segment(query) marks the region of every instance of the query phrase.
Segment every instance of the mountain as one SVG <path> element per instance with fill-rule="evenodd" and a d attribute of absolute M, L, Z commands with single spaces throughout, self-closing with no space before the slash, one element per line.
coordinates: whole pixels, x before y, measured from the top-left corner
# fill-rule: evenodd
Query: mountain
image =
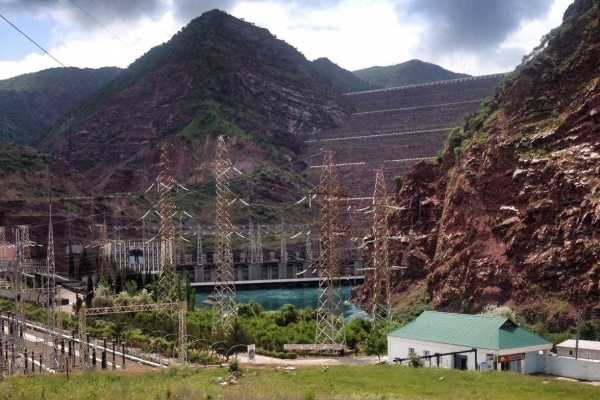
<path fill-rule="evenodd" d="M 145 173 L 158 174 L 159 143 L 165 141 L 173 142 L 172 172 L 180 182 L 195 183 L 206 182 L 210 175 L 215 155 L 215 140 L 220 135 L 228 136 L 231 159 L 242 173 L 253 173 L 263 164 L 269 166 L 285 164 L 292 175 L 303 165 L 297 157 L 306 135 L 338 125 L 351 112 L 338 87 L 324 76 L 300 52 L 263 29 L 214 9 L 193 20 L 168 42 L 152 49 L 84 102 L 44 136 L 38 144 L 42 150 L 62 155 L 87 176 L 99 192 L 143 190 Z M 275 174 L 282 180 L 283 174 Z"/>
<path fill-rule="evenodd" d="M 47 238 L 48 232 L 48 222 L 49 202 L 53 203 L 55 229 L 56 238 L 63 237 L 65 229 L 65 213 L 56 211 L 65 208 L 65 202 L 68 198 L 83 197 L 88 197 L 93 194 L 93 190 L 84 177 L 67 162 L 59 157 L 41 153 L 30 147 L 17 145 L 9 143 L 0 143 L 0 191 L 2 195 L 0 202 L 0 226 L 9 227 L 17 225 L 30 225 L 33 237 L 39 238 Z M 7 235 L 12 236 L 7 228 Z M 82 224 L 78 220 L 77 225 Z"/>
<path fill-rule="evenodd" d="M 375 89 L 381 89 L 382 87 L 373 85 L 363 80 L 353 73 L 340 67 L 326 58 L 318 58 L 312 62 L 315 68 L 319 70 L 323 75 L 327 77 L 344 91 L 349 92 L 354 92 L 365 91 Z"/>
<path fill-rule="evenodd" d="M 114 67 L 108 67 L 97 69 L 81 69 L 80 68 L 54 68 L 34 73 L 21 75 L 10 79 L 0 80 L 0 140 L 23 144 L 29 144 L 47 128 L 56 123 L 60 117 L 73 109 L 86 98 L 120 73 L 121 69 Z"/>
<path fill-rule="evenodd" d="M 385 67 L 377 66 L 359 70 L 353 71 L 356 76 L 374 86 L 386 88 L 448 80 L 464 78 L 470 76 L 465 74 L 457 73 L 449 71 L 437 65 L 417 60 L 412 60 L 399 64 Z"/>
<path fill-rule="evenodd" d="M 445 148 L 436 162 L 420 162 L 399 185 L 394 202 L 398 208 L 390 218 L 391 235 L 403 239 L 390 242 L 392 263 L 402 263 L 408 269 L 394 272 L 394 294 L 397 310 L 406 309 L 409 302 L 439 310 L 476 312 L 491 304 L 512 306 L 528 323 L 537 323 L 540 331 L 564 331 L 575 324 L 579 307 L 585 320 L 598 315 L 600 288 L 600 144 L 600 28 L 600 3 L 596 0 L 576 0 L 565 13 L 562 25 L 545 36 L 541 46 L 500 87 L 478 112 L 451 133 Z M 369 297 L 369 277 L 358 299 Z"/>

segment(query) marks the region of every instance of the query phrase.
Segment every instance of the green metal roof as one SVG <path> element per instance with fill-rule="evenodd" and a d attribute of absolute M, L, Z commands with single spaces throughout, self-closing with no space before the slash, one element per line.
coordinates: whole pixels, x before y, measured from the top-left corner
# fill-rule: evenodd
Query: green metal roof
<path fill-rule="evenodd" d="M 547 340 L 518 326 L 508 318 L 488 316 L 425 311 L 415 320 L 407 325 L 389 333 L 388 336 L 412 339 L 470 347 L 494 350 L 500 350 L 542 345 L 552 345 Z"/>

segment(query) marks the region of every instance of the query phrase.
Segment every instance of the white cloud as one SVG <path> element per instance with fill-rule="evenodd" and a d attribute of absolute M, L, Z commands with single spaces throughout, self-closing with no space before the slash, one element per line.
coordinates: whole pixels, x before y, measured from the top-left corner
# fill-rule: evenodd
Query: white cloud
<path fill-rule="evenodd" d="M 522 50 L 522 56 L 531 52 L 531 50 L 540 44 L 540 39 L 553 28 L 560 26 L 564 12 L 568 6 L 574 0 L 555 0 L 547 15 L 536 19 L 526 21 L 520 25 L 518 30 L 511 34 L 499 48 L 506 49 L 516 48 Z"/>
<path fill-rule="evenodd" d="M 310 8 L 301 13 L 286 7 L 280 2 L 273 1 L 257 3 L 247 1 L 238 3 L 231 13 L 235 16 L 254 22 L 258 25 L 266 27 L 274 34 L 297 48 L 310 60 L 325 56 L 347 70 L 361 69 L 375 65 L 390 65 L 409 59 L 412 50 L 418 42 L 419 33 L 423 30 L 416 24 L 405 21 L 401 24 L 397 18 L 393 2 L 373 1 L 345 1 L 322 9 Z"/>
<path fill-rule="evenodd" d="M 377 65 L 383 66 L 396 64 L 415 58 L 438 64 L 450 70 L 476 75 L 510 70 L 538 43 L 541 36 L 560 24 L 563 11 L 573 0 L 555 0 L 549 14 L 523 22 L 499 47 L 491 46 L 479 52 L 453 51 L 423 53 L 419 50 L 427 39 L 424 36 L 432 22 L 406 10 L 410 0 L 342 0 L 307 5 L 301 2 L 287 2 L 279 0 L 232 0 L 224 3 L 233 5 L 228 12 L 237 17 L 269 29 L 272 33 L 296 48 L 311 60 L 325 56 L 345 69 L 354 70 Z M 114 66 L 125 67 L 153 47 L 166 41 L 182 27 L 176 17 L 178 10 L 174 7 L 181 5 L 173 0 L 164 0 L 153 16 L 158 25 L 138 9 L 128 10 L 135 18 L 125 20 L 101 14 L 98 18 L 119 40 L 114 37 L 74 7 L 61 6 L 62 2 L 56 2 L 55 6 L 46 8 L 43 15 L 32 10 L 30 14 L 20 14 L 20 20 L 30 20 L 30 31 L 40 17 L 55 24 L 47 33 L 48 51 L 66 66 L 89 67 Z M 0 79 L 48 68 L 60 66 L 32 46 L 32 52 L 18 61 L 0 61 Z M 202 3 L 188 3 L 199 9 Z M 190 21 L 196 15 L 189 15 Z M 23 25 L 25 33 L 28 27 Z"/>

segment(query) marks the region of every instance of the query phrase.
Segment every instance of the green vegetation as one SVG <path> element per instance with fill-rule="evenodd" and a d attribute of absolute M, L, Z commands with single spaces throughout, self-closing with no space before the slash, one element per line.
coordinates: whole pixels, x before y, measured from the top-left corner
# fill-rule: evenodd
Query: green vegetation
<path fill-rule="evenodd" d="M 447 143 L 448 148 L 453 150 L 456 156 L 459 156 L 473 146 L 481 146 L 486 144 L 489 137 L 489 131 L 494 121 L 497 119 L 498 111 L 493 99 L 488 98 L 484 103 L 479 111 L 475 114 L 466 118 L 463 126 L 454 128 L 451 131 Z"/>
<path fill-rule="evenodd" d="M 62 68 L 53 68 L 34 73 L 26 74 L 0 81 L 0 133 L 3 140 L 24 145 L 32 145 L 43 131 L 57 121 L 60 117 L 74 108 L 86 97 L 112 79 L 120 73 L 120 69 L 114 67 L 96 69 Z"/>
<path fill-rule="evenodd" d="M 430 298 L 427 290 L 427 286 L 426 282 L 422 282 L 407 289 L 394 306 L 392 311 L 395 319 L 401 324 L 408 323 L 420 315 L 424 310 L 430 310 Z"/>
<path fill-rule="evenodd" d="M 600 393 L 600 388 L 580 383 L 561 381 L 549 377 L 524 375 L 493 371 L 487 373 L 431 368 L 410 368 L 390 365 L 307 367 L 286 371 L 280 369 L 242 365 L 242 371 L 245 375 L 238 379 L 236 385 L 223 386 L 218 383 L 228 380 L 230 373 L 226 368 L 176 368 L 139 374 L 123 372 L 117 373 L 110 372 L 81 374 L 71 374 L 69 381 L 64 374 L 5 378 L 2 384 L 2 398 L 11 399 L 24 398 L 54 400 L 84 399 L 104 400 L 120 398 L 135 399 L 233 399 L 240 400 L 263 399 L 299 400 L 304 399 L 401 400 L 416 399 L 486 399 L 490 400 L 519 399 L 586 399 L 597 398 Z"/>
<path fill-rule="evenodd" d="M 5 178 L 10 174 L 19 171 L 41 171 L 45 168 L 46 163 L 38 153 L 38 152 L 30 148 L 11 145 L 9 144 L 2 144 L 0 147 L 0 178 Z"/>
<path fill-rule="evenodd" d="M 385 88 L 424 83 L 462 78 L 470 76 L 465 74 L 451 72 L 437 65 L 417 60 L 411 60 L 400 64 L 383 67 L 377 66 L 359 70 L 352 72 L 357 76 L 363 80 L 377 87 L 383 87 Z"/>
<path fill-rule="evenodd" d="M 230 136 L 239 136 L 251 140 L 251 136 L 247 134 L 244 130 L 228 121 L 219 115 L 218 106 L 214 101 L 207 101 L 202 103 L 197 116 L 186 126 L 178 133 L 187 143 L 191 143 L 207 135 L 217 136 L 221 135 Z"/>
<path fill-rule="evenodd" d="M 311 62 L 313 66 L 340 88 L 347 92 L 355 92 L 383 88 L 380 86 L 373 85 L 360 78 L 355 74 L 340 67 L 326 58 L 319 58 Z"/>

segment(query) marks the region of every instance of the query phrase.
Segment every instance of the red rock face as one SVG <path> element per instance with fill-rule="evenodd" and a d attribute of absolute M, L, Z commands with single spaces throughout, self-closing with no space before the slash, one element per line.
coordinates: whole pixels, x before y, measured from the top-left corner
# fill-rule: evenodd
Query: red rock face
<path fill-rule="evenodd" d="M 466 122 L 460 135 L 451 138 L 441 160 L 435 165 L 419 164 L 402 183 L 397 192 L 396 204 L 402 208 L 391 217 L 392 235 L 405 235 L 405 240 L 391 242 L 395 259 L 409 267 L 395 285 L 398 292 L 421 281 L 426 281 L 433 308 L 456 311 L 467 309 L 476 313 L 488 304 L 510 304 L 531 321 L 544 319 L 551 329 L 566 329 L 574 318 L 576 306 L 582 307 L 589 319 L 595 311 L 599 294 L 600 244 L 600 33 L 596 26 L 600 16 L 600 4 L 590 1 L 576 1 L 566 13 L 564 25 L 553 33 L 546 49 L 516 71 L 481 111 Z"/>

